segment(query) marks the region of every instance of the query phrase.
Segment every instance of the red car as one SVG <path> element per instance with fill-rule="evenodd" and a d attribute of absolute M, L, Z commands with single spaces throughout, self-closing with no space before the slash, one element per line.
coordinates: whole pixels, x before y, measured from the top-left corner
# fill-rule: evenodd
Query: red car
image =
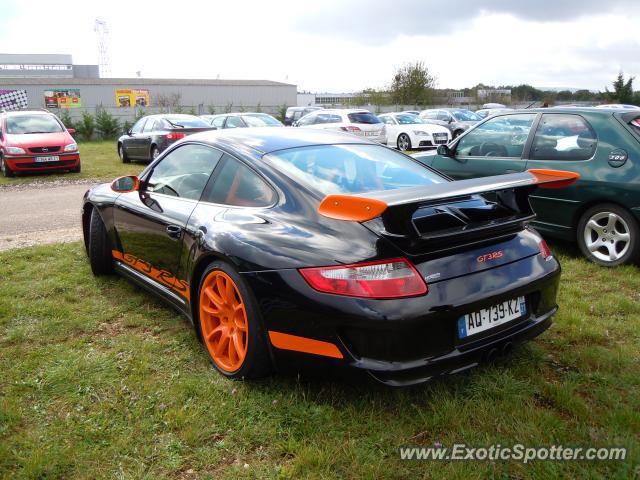
<path fill-rule="evenodd" d="M 26 172 L 41 172 L 61 170 L 67 170 L 73 172 L 81 172 L 80 157 L 77 145 L 71 135 L 76 132 L 72 129 L 68 130 L 56 116 L 46 111 L 13 111 L 0 113 L 0 168 L 4 177 L 12 177 L 15 173 Z"/>

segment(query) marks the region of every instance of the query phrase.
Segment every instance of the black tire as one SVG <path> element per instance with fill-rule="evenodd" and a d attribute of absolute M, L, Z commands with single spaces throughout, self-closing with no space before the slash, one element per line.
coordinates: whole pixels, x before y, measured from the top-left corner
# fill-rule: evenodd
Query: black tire
<path fill-rule="evenodd" d="M 590 208 L 582 215 L 578 223 L 576 235 L 579 247 L 584 256 L 591 261 L 600 265 L 610 267 L 637 262 L 640 257 L 640 229 L 636 220 L 630 212 L 616 204 L 601 204 Z"/>
<path fill-rule="evenodd" d="M 398 150 L 403 151 L 411 150 L 412 146 L 410 138 L 407 134 L 403 133 L 402 133 L 398 136 L 397 141 L 397 146 Z"/>
<path fill-rule="evenodd" d="M 110 241 L 104 224 L 96 208 L 92 208 L 89 229 L 87 252 L 93 274 L 97 276 L 106 275 L 113 273 L 113 262 Z"/>
<path fill-rule="evenodd" d="M 153 161 L 159 156 L 160 152 L 157 146 L 156 145 L 152 145 L 150 151 L 150 161 Z"/>
<path fill-rule="evenodd" d="M 75 168 L 70 170 L 71 173 L 80 173 L 81 171 L 81 164 L 80 164 Z"/>
<path fill-rule="evenodd" d="M 118 154 L 123 164 L 124 163 L 130 163 L 131 161 L 126 152 L 122 143 L 118 143 Z"/>
<path fill-rule="evenodd" d="M 15 175 L 13 171 L 9 168 L 5 161 L 4 157 L 0 156 L 0 169 L 2 173 L 3 176 L 9 178 L 14 176 Z"/>
<path fill-rule="evenodd" d="M 196 323 L 200 333 L 200 340 L 211 363 L 216 370 L 226 377 L 234 379 L 248 379 L 265 377 L 272 373 L 273 367 L 269 353 L 267 341 L 262 319 L 257 303 L 250 288 L 233 267 L 224 262 L 216 261 L 207 267 L 199 280 L 198 297 L 196 301 L 195 316 Z M 222 368 L 215 361 L 203 337 L 204 333 L 200 312 L 202 292 L 205 281 L 210 275 L 218 272 L 222 272 L 232 279 L 240 294 L 246 313 L 248 329 L 247 337 L 248 341 L 246 354 L 242 363 L 235 371 L 229 371 Z"/>

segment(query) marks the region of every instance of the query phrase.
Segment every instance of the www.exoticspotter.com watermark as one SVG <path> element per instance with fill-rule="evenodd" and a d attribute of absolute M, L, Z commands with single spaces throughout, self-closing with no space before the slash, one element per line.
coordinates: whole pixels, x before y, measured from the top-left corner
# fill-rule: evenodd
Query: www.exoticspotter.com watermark
<path fill-rule="evenodd" d="M 627 447 L 585 447 L 554 445 L 533 447 L 520 444 L 505 446 L 498 444 L 486 446 L 470 446 L 460 442 L 449 447 L 439 444 L 429 447 L 408 446 L 400 447 L 399 453 L 402 460 L 467 461 L 514 461 L 526 464 L 535 461 L 605 461 L 626 460 Z"/>

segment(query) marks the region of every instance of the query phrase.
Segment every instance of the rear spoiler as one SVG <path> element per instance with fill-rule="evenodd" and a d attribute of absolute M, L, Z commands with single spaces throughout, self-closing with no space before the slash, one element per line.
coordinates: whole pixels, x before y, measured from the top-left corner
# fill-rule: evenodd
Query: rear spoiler
<path fill-rule="evenodd" d="M 390 208 L 413 204 L 417 206 L 433 204 L 443 200 L 452 200 L 473 195 L 494 192 L 530 187 L 551 188 L 564 188 L 576 182 L 580 177 L 579 173 L 557 170 L 533 169 L 524 172 L 443 183 L 425 186 L 383 191 L 368 192 L 364 194 L 344 195 L 332 194 L 325 197 L 319 207 L 319 213 L 329 218 L 361 222 L 367 221 L 382 215 Z"/>

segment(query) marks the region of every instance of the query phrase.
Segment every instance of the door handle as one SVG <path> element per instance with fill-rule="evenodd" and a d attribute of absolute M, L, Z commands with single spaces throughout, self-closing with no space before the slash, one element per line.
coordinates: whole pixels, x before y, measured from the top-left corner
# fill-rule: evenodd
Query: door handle
<path fill-rule="evenodd" d="M 173 238 L 180 238 L 182 232 L 182 228 L 180 226 L 174 225 L 170 225 L 166 227 L 166 231 L 169 236 Z"/>

